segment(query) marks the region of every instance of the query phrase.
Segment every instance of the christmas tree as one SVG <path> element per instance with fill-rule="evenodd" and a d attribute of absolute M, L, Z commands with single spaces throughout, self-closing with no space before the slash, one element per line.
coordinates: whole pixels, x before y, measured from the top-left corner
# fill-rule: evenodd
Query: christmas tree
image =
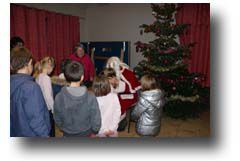
<path fill-rule="evenodd" d="M 188 60 L 190 59 L 190 55 L 191 49 L 194 45 L 194 43 L 186 44 L 180 44 L 177 40 L 178 36 L 182 34 L 190 25 L 188 24 L 174 24 L 174 14 L 180 9 L 174 4 L 165 4 L 159 5 L 155 4 L 151 4 L 152 11 L 152 15 L 155 17 L 155 21 L 150 25 L 144 24 L 140 26 L 140 34 L 147 33 L 153 33 L 157 38 L 147 43 L 144 43 L 139 41 L 135 43 L 137 52 L 141 52 L 145 59 L 140 62 L 134 69 L 135 72 L 138 78 L 146 74 L 152 75 L 158 79 L 161 88 L 165 93 L 166 102 L 164 109 L 165 114 L 171 117 L 176 118 L 182 118 L 197 117 L 203 109 L 204 98 L 201 96 L 204 96 L 203 91 L 204 88 L 201 86 L 201 82 L 204 81 L 204 76 L 198 73 L 189 73 L 188 68 Z"/>

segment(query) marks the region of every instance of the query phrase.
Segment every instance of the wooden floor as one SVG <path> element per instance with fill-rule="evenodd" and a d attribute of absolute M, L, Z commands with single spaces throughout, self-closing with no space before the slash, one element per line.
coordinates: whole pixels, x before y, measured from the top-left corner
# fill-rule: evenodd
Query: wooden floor
<path fill-rule="evenodd" d="M 200 118 L 196 119 L 190 119 L 184 120 L 178 119 L 174 119 L 167 117 L 163 117 L 162 119 L 161 130 L 158 136 L 156 137 L 206 137 L 210 136 L 210 114 L 209 112 L 205 112 L 201 114 Z M 131 122 L 130 128 L 130 132 L 128 133 L 127 127 L 124 132 L 119 132 L 119 137 L 139 137 L 139 136 L 135 131 L 135 123 Z M 57 128 L 56 129 L 56 137 L 61 137 L 62 135 L 61 131 Z"/>

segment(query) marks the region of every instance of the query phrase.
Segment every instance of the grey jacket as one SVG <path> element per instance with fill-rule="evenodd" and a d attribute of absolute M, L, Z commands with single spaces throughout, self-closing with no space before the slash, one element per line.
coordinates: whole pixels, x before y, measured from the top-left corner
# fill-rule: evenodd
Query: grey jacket
<path fill-rule="evenodd" d="M 155 90 L 145 91 L 141 93 L 141 94 L 137 103 L 137 104 L 131 114 L 131 118 L 134 120 L 138 120 L 136 126 L 136 130 L 139 135 L 148 136 L 154 136 L 158 134 L 160 130 L 160 124 L 162 112 L 162 108 L 164 104 L 163 92 L 158 89 Z"/>
<path fill-rule="evenodd" d="M 96 97 L 92 94 L 88 92 L 86 88 L 82 88 L 80 92 L 79 90 L 78 94 L 80 93 L 81 95 L 76 96 L 77 92 L 72 89 L 70 91 L 66 88 L 70 88 L 68 87 L 63 87 L 59 93 L 57 95 L 55 99 L 54 106 L 54 118 L 55 122 L 58 126 L 66 135 L 88 136 L 93 133 L 97 133 L 99 130 L 101 126 L 101 117 L 99 108 Z"/>

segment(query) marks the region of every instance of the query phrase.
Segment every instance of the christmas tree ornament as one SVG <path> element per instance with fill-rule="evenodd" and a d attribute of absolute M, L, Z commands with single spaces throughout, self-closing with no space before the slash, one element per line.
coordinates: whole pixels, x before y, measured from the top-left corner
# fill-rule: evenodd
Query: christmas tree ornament
<path fill-rule="evenodd" d="M 154 15 L 158 14 L 154 11 L 152 13 L 152 15 L 156 16 Z"/>

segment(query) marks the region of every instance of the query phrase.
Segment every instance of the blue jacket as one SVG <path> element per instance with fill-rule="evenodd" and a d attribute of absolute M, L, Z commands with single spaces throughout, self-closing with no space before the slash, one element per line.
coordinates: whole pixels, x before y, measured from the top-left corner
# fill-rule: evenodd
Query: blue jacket
<path fill-rule="evenodd" d="M 50 129 L 50 125 L 49 114 L 40 88 L 38 84 L 34 82 L 34 80 L 32 76 L 25 74 L 15 74 L 10 76 L 10 137 L 23 137 L 30 136 L 28 137 L 41 136 L 49 136 Z"/>

